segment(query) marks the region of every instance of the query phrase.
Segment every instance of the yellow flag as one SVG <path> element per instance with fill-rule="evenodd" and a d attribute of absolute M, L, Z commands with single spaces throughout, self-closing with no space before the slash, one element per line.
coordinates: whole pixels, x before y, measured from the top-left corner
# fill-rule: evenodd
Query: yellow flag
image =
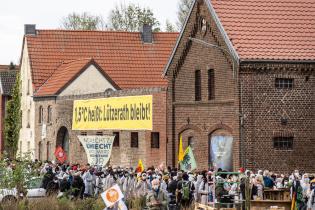
<path fill-rule="evenodd" d="M 144 167 L 141 159 L 139 159 L 137 168 L 136 169 L 137 172 L 143 172 L 144 171 Z"/>
<path fill-rule="evenodd" d="M 178 161 L 179 162 L 183 161 L 184 155 L 183 146 L 182 139 L 182 135 L 180 135 L 179 146 Z"/>

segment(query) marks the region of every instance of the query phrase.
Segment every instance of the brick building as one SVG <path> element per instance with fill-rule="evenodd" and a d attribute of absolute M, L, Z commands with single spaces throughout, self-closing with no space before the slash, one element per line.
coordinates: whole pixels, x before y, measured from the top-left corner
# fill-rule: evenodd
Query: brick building
<path fill-rule="evenodd" d="M 67 150 L 68 160 L 72 163 L 78 163 L 85 164 L 87 160 L 84 149 L 77 137 L 79 135 L 115 135 L 115 137 L 110 163 L 115 166 L 121 166 L 125 167 L 136 166 L 138 160 L 142 159 L 145 166 L 157 166 L 162 163 L 166 163 L 166 88 L 140 88 L 142 89 L 120 90 L 109 92 L 64 96 L 59 96 L 52 98 L 35 98 L 35 110 L 44 110 L 41 117 L 39 112 L 35 112 L 35 119 L 42 119 L 42 124 L 35 126 L 35 138 L 36 146 L 35 157 L 41 160 L 55 160 L 54 151 L 57 145 L 64 145 L 65 141 L 69 141 L 68 148 L 63 148 Z M 72 130 L 73 100 L 81 100 L 102 98 L 130 96 L 136 96 L 138 95 L 153 95 L 153 127 L 152 131 L 138 130 L 134 130 L 130 131 L 126 130 Z M 136 144 L 132 143 L 134 137 L 136 137 Z M 45 130 L 43 132 L 43 124 Z"/>
<path fill-rule="evenodd" d="M 217 0 L 195 0 L 169 61 L 165 69 L 164 74 L 168 80 L 167 116 L 168 152 L 168 164 L 177 165 L 178 143 L 179 136 L 182 135 L 184 147 L 189 145 L 193 147 L 199 169 L 211 167 L 215 165 L 230 170 L 236 170 L 241 166 L 252 169 L 267 169 L 284 172 L 298 168 L 305 171 L 314 171 L 313 157 L 315 153 L 315 125 L 315 26 L 314 22 L 315 4 L 310 0 L 294 1 L 286 0 L 279 2 L 257 0 L 225 1 Z"/>
<path fill-rule="evenodd" d="M 6 106 L 7 102 L 11 99 L 12 91 L 13 88 L 16 80 L 16 76 L 18 72 L 19 67 L 12 64 L 13 65 L 0 65 L 0 119 L 1 123 L 0 128 L 0 153 L 1 155 L 4 149 L 5 151 L 4 136 L 4 129 L 6 113 Z"/>
<path fill-rule="evenodd" d="M 23 114 L 22 121 L 21 138 L 19 143 L 20 153 L 30 151 L 34 157 L 42 160 L 55 159 L 53 154 L 57 145 L 62 146 L 68 155 L 70 162 L 87 163 L 83 148 L 76 135 L 93 135 L 116 134 L 111 162 L 113 165 L 135 166 L 140 157 L 146 166 L 159 164 L 166 161 L 166 93 L 167 81 L 161 75 L 179 33 L 153 33 L 151 27 L 144 26 L 142 32 L 85 31 L 51 30 L 36 30 L 35 25 L 26 25 L 21 67 L 22 85 L 22 110 Z M 88 99 L 127 96 L 136 96 L 139 95 L 153 95 L 153 131 L 134 130 L 88 130 L 73 131 L 72 124 L 73 99 Z"/>

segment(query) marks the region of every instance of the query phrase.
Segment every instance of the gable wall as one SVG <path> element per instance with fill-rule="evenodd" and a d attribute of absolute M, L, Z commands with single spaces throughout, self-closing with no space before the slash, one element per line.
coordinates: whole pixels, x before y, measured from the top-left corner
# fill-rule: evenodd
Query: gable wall
<path fill-rule="evenodd" d="M 68 86 L 59 94 L 60 96 L 71 95 L 89 94 L 92 93 L 103 92 L 107 89 L 110 88 L 115 91 L 115 88 L 110 84 L 99 70 L 93 65 L 91 65 L 81 74 Z"/>
<path fill-rule="evenodd" d="M 200 0 L 195 6 L 184 32 L 183 37 L 177 49 L 173 60 L 168 70 L 168 100 L 167 105 L 168 115 L 168 164 L 177 164 L 178 144 L 179 133 L 183 133 L 183 141 L 184 149 L 188 144 L 188 137 L 193 135 L 194 139 L 195 155 L 199 169 L 207 169 L 209 161 L 209 136 L 217 130 L 222 130 L 223 132 L 233 136 L 234 140 L 233 151 L 234 155 L 233 157 L 234 167 L 237 168 L 240 162 L 239 157 L 239 128 L 237 83 L 233 75 L 231 60 L 230 55 L 224 55 L 219 49 L 210 47 L 204 47 L 198 43 L 192 42 L 190 47 L 186 44 L 189 36 L 191 36 L 209 43 L 222 46 L 227 49 L 217 27 L 211 17 L 206 4 Z M 208 100 L 208 69 L 214 69 L 215 79 L 215 100 Z M 201 70 L 202 101 L 195 101 L 195 78 L 195 70 Z M 209 24 L 206 34 L 204 35 L 199 24 L 197 17 L 204 17 Z M 198 13 L 198 3 L 200 9 Z M 173 72 L 178 72 L 175 76 Z M 171 79 L 175 77 L 174 81 Z"/>
<path fill-rule="evenodd" d="M 22 126 L 20 132 L 20 139 L 18 145 L 19 149 L 18 150 L 18 154 L 30 153 L 31 157 L 34 157 L 35 148 L 34 125 L 35 127 L 35 107 L 33 99 L 33 90 L 31 72 L 31 68 L 26 39 L 25 42 L 20 66 L 21 66 L 20 73 L 21 71 L 21 84 L 22 94 L 21 99 L 22 121 Z"/>

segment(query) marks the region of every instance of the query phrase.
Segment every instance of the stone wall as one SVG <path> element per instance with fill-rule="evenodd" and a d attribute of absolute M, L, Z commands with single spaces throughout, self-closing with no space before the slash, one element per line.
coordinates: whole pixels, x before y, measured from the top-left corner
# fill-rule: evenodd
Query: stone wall
<path fill-rule="evenodd" d="M 315 65 L 301 64 L 296 64 L 256 63 L 254 64 L 245 64 L 241 66 L 241 86 L 242 92 L 241 97 L 244 120 L 244 135 L 245 147 L 244 149 L 248 167 L 254 169 L 268 169 L 279 172 L 289 172 L 298 169 L 309 172 L 314 172 L 315 170 L 312 158 L 315 153 L 315 123 Z M 289 137 L 294 137 L 293 142 L 293 149 L 287 150 L 280 150 L 273 147 L 273 138 L 278 136 Z M 293 79 L 293 88 L 281 89 L 275 87 L 275 82 L 276 78 L 289 78 Z"/>

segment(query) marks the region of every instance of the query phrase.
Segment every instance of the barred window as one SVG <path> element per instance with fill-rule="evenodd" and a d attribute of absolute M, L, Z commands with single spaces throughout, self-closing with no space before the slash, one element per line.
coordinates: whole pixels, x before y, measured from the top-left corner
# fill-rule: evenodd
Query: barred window
<path fill-rule="evenodd" d="M 291 137 L 274 137 L 273 140 L 273 145 L 274 149 L 281 150 L 292 150 L 293 148 L 293 139 L 295 138 Z"/>
<path fill-rule="evenodd" d="M 114 137 L 115 136 L 113 144 L 113 147 L 119 147 L 120 146 L 120 142 L 118 141 L 120 141 L 120 137 L 119 132 L 113 132 Z"/>
<path fill-rule="evenodd" d="M 215 70 L 212 69 L 208 70 L 208 100 L 213 100 L 215 97 L 215 84 L 214 71 Z"/>
<path fill-rule="evenodd" d="M 200 70 L 196 70 L 195 73 L 195 101 L 200 101 L 201 99 L 201 72 Z"/>
<path fill-rule="evenodd" d="M 85 131 L 81 132 L 82 137 L 83 136 L 87 136 L 87 132 L 83 132 Z"/>
<path fill-rule="evenodd" d="M 295 80 L 288 78 L 276 78 L 275 83 L 275 87 L 279 89 L 292 89 L 293 87 L 293 81 Z"/>
<path fill-rule="evenodd" d="M 103 132 L 96 132 L 96 135 L 99 136 L 103 136 Z"/>
<path fill-rule="evenodd" d="M 131 147 L 136 148 L 138 148 L 138 132 L 131 132 Z"/>
<path fill-rule="evenodd" d="M 159 132 L 151 132 L 151 148 L 160 148 L 160 137 Z"/>

